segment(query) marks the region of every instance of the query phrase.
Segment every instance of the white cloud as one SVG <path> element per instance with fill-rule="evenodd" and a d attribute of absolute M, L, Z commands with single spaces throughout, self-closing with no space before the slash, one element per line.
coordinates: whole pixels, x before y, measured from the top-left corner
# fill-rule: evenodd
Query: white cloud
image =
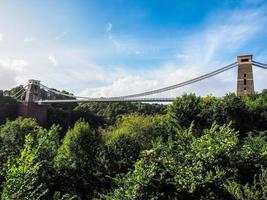
<path fill-rule="evenodd" d="M 25 60 L 21 59 L 12 59 L 8 57 L 0 56 L 0 77 L 1 89 L 10 89 L 10 88 L 15 86 L 18 84 L 17 79 L 20 75 L 20 74 L 25 68 L 28 64 Z"/>
<path fill-rule="evenodd" d="M 236 12 L 230 13 L 226 13 L 216 16 L 212 16 L 213 21 L 209 23 L 201 30 L 196 31 L 196 33 L 188 37 L 185 46 L 184 51 L 181 53 L 187 55 L 186 62 L 195 65 L 205 66 L 215 64 L 219 61 L 223 63 L 226 59 L 224 55 L 229 55 L 234 54 L 241 49 L 253 38 L 262 30 L 262 26 L 266 23 L 266 16 L 262 10 L 247 10 L 243 11 Z M 226 20 L 224 15 L 228 16 Z"/>
<path fill-rule="evenodd" d="M 109 41 L 110 41 L 117 51 L 123 50 L 122 49 L 123 45 L 115 39 L 111 33 L 112 27 L 113 27 L 112 23 L 108 22 L 106 25 L 106 32 L 108 33 L 108 37 Z"/>
<path fill-rule="evenodd" d="M 19 74 L 15 74 L 17 73 L 9 69 L 4 67 L 0 65 L 0 69 L 1 73 L 0 74 L 1 86 L 0 90 L 10 89 L 11 88 L 17 85 L 16 78 L 16 76 Z"/>
<path fill-rule="evenodd" d="M 36 38 L 32 37 L 26 37 L 23 41 L 24 43 L 28 43 L 36 41 Z"/>
<path fill-rule="evenodd" d="M 109 97 L 120 96 L 147 91 L 177 83 L 177 79 L 180 81 L 184 81 L 188 79 L 192 78 L 198 75 L 198 72 L 191 69 L 176 69 L 178 70 L 169 69 L 167 65 L 164 69 L 160 69 L 156 71 L 152 72 L 145 71 L 144 74 L 146 75 L 139 75 L 124 71 L 124 72 L 116 76 L 113 76 L 113 79 L 111 83 L 108 83 L 108 85 L 94 88 L 89 88 L 79 93 L 80 96 L 101 97 Z M 183 92 L 171 91 L 170 95 L 175 95 L 180 94 Z M 167 94 L 160 94 L 159 96 L 164 96 Z"/>
<path fill-rule="evenodd" d="M 1 56 L 0 59 L 0 66 L 1 64 L 2 68 L 6 68 L 10 70 L 17 71 L 22 71 L 28 64 L 25 60 L 21 59 L 12 59 L 9 57 L 5 57 Z"/>
<path fill-rule="evenodd" d="M 114 39 L 112 35 L 109 35 L 108 39 L 110 40 L 112 44 L 115 48 L 117 51 L 121 51 L 123 48 L 123 44 L 119 42 L 115 39 Z"/>
<path fill-rule="evenodd" d="M 254 10 L 245 10 L 234 12 L 221 13 L 221 15 L 211 16 L 212 21 L 207 22 L 207 24 L 185 39 L 184 48 L 175 55 L 179 58 L 179 62 L 171 61 L 155 71 L 143 70 L 141 73 L 134 75 L 130 72 L 125 73 L 122 77 L 117 77 L 113 79 L 112 83 L 104 86 L 88 88 L 82 91 L 79 95 L 96 97 L 103 96 L 117 96 L 126 95 L 143 92 L 167 86 L 191 79 L 219 68 L 236 61 L 235 60 L 236 53 L 239 52 L 264 29 L 264 25 L 267 21 L 267 17 L 263 9 Z M 235 92 L 236 88 L 236 70 L 234 69 L 225 73 L 192 85 L 169 92 L 157 96 L 176 96 L 186 92 L 194 92 L 200 95 L 212 94 L 217 96 L 221 96 L 229 92 Z M 118 43 L 111 35 L 109 38 L 117 49 L 122 49 L 123 46 Z M 259 81 L 264 79 L 261 77 L 266 77 L 266 73 L 258 74 L 254 76 L 257 76 Z M 259 86 L 255 88 L 262 88 L 265 82 L 256 81 Z M 229 16 L 225 21 L 225 15 Z M 110 76 L 105 74 L 104 77 Z M 178 68 L 182 66 L 184 68 Z"/>
<path fill-rule="evenodd" d="M 0 82 L 1 88 L 9 87 L 19 84 L 26 84 L 27 79 L 32 78 L 42 80 L 42 83 L 50 87 L 68 90 L 71 92 L 85 96 L 97 97 L 102 96 L 119 96 L 142 92 L 178 83 L 209 72 L 229 63 L 234 61 L 236 54 L 246 47 L 250 40 L 257 37 L 264 30 L 266 19 L 266 14 L 261 10 L 242 10 L 238 12 L 228 13 L 220 13 L 224 17 L 218 16 L 211 16 L 212 21 L 207 23 L 184 38 L 171 38 L 172 43 L 179 41 L 177 50 L 170 53 L 168 60 L 154 60 L 153 53 L 158 55 L 166 46 L 164 38 L 155 45 L 153 39 L 148 42 L 144 40 L 132 39 L 131 37 L 115 36 L 111 34 L 112 30 L 112 24 L 107 24 L 106 31 L 106 36 L 100 44 L 96 41 L 97 45 L 84 48 L 78 44 L 69 46 L 61 40 L 58 43 L 54 40 L 59 40 L 67 34 L 63 32 L 51 41 L 42 40 L 38 37 L 39 45 L 24 45 L 18 46 L 16 41 L 21 41 L 21 37 L 12 39 L 13 43 L 0 49 L 0 55 L 9 55 L 8 59 L 0 57 Z M 223 74 L 196 84 L 179 89 L 163 95 L 167 97 L 173 97 L 181 94 L 185 92 L 196 92 L 197 94 L 204 95 L 212 93 L 219 96 L 223 95 L 229 91 L 235 91 L 236 75 L 236 71 L 232 70 Z M 128 60 L 132 56 L 140 57 L 153 60 L 149 69 L 137 69 L 141 62 L 135 63 L 136 67 L 122 65 L 114 67 L 116 63 L 123 63 L 126 55 Z M 255 74 L 256 84 L 266 87 L 265 82 L 266 73 L 256 71 Z M 110 58 L 115 55 L 119 58 L 115 62 L 111 61 L 110 65 L 106 66 L 102 63 L 107 63 Z M 98 63 L 94 56 L 96 54 L 99 62 L 99 57 L 104 59 Z M 153 64 L 160 66 L 156 69 Z M 267 56 L 266 52 L 261 57 Z M 143 56 L 135 56 L 141 54 Z M 147 53 L 150 50 L 151 54 Z"/>
<path fill-rule="evenodd" d="M 17 70 L 21 70 L 19 71 L 23 70 L 27 65 L 28 67 L 28 63 L 24 60 L 20 59 L 21 60 L 13 60 L 11 64 L 11 66 Z"/>
<path fill-rule="evenodd" d="M 113 26 L 112 23 L 108 22 L 106 26 L 106 32 L 110 32 L 111 31 Z"/>
<path fill-rule="evenodd" d="M 108 22 L 106 26 L 106 30 L 108 37 L 108 39 L 117 52 L 121 53 L 122 52 L 129 52 L 129 51 L 137 55 L 140 52 L 130 47 L 128 43 L 127 45 L 126 43 L 119 40 L 115 38 L 111 32 L 112 31 L 112 27 L 113 27 L 112 23 Z"/>
<path fill-rule="evenodd" d="M 180 59 L 184 59 L 187 58 L 187 55 L 186 55 L 182 53 L 178 53 L 177 55 L 176 53 L 176 57 Z"/>
<path fill-rule="evenodd" d="M 3 35 L 4 34 L 0 33 L 0 41 L 4 40 L 3 39 Z"/>
<path fill-rule="evenodd" d="M 62 32 L 54 38 L 56 41 L 61 39 L 65 37 L 67 34 L 67 32 Z"/>
<path fill-rule="evenodd" d="M 57 61 L 54 55 L 50 55 L 49 57 L 48 55 L 48 60 L 55 66 L 57 66 Z"/>

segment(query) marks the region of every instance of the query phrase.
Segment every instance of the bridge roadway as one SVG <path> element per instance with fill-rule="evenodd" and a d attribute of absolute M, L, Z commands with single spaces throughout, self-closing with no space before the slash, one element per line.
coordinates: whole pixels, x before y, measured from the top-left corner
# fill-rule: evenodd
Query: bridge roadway
<path fill-rule="evenodd" d="M 78 103 L 95 102 L 172 102 L 177 98 L 89 98 L 87 99 L 73 99 L 55 100 L 43 100 L 33 101 L 36 103 L 40 105 L 46 104 L 57 103 Z"/>

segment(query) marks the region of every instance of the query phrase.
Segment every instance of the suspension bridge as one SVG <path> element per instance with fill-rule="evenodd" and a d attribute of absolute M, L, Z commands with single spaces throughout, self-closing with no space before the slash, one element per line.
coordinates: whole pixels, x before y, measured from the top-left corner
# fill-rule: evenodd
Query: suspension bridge
<path fill-rule="evenodd" d="M 237 62 L 230 64 L 208 73 L 195 78 L 166 87 L 156 89 L 149 91 L 142 92 L 123 96 L 111 97 L 101 97 L 97 98 L 78 96 L 61 92 L 47 86 L 43 85 L 40 81 L 34 80 L 29 80 L 29 82 L 26 86 L 16 93 L 13 97 L 20 100 L 23 95 L 25 98 L 21 103 L 19 107 L 19 112 L 22 116 L 39 118 L 46 113 L 44 105 L 56 103 L 68 103 L 99 102 L 170 102 L 175 101 L 176 97 L 171 98 L 155 97 L 151 97 L 151 95 L 155 95 L 173 90 L 199 82 L 217 75 L 225 72 L 234 68 L 238 68 L 237 83 L 237 96 L 243 96 L 255 93 L 254 92 L 253 66 L 267 70 L 267 64 L 261 63 L 253 60 L 253 55 L 243 55 L 237 57 Z M 47 91 L 47 94 L 55 94 L 59 97 L 65 97 L 58 99 L 42 99 L 41 90 Z"/>

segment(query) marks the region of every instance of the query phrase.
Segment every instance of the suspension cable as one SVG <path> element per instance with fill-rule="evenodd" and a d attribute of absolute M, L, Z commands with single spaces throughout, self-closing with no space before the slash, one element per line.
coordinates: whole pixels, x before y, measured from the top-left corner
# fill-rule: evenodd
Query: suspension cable
<path fill-rule="evenodd" d="M 16 99 L 21 96 L 23 95 L 20 95 L 19 94 L 23 91 L 24 91 L 23 94 L 25 91 L 26 87 L 28 87 L 28 85 L 27 85 L 22 88 L 17 92 L 13 95 L 9 96 Z M 18 94 L 19 96 L 17 96 Z"/>
<path fill-rule="evenodd" d="M 260 68 L 265 69 L 267 69 L 267 65 L 265 64 L 260 64 L 257 62 L 253 62 L 253 65 Z"/>
<path fill-rule="evenodd" d="M 49 91 L 57 94 L 60 95 L 72 98 L 76 98 L 76 96 L 68 94 L 66 94 L 62 92 L 60 92 L 54 89 L 48 87 L 42 84 L 40 84 L 40 86 L 48 90 Z"/>
<path fill-rule="evenodd" d="M 40 84 L 40 86 L 44 88 L 53 93 L 57 93 L 56 94 L 72 98 L 85 99 L 93 99 L 95 98 L 85 97 L 72 95 L 63 93 L 59 91 L 56 91 L 55 89 L 47 87 L 47 86 Z"/>
<path fill-rule="evenodd" d="M 140 97 L 155 94 L 161 93 L 178 88 L 192 84 L 203 80 L 214 76 L 231 69 L 237 66 L 238 65 L 237 62 L 231 64 L 211 72 L 192 79 L 173 85 L 150 91 L 134 94 L 130 95 L 115 97 L 108 97 L 104 99 L 123 99 Z M 95 98 L 77 96 L 63 93 L 56 90 L 48 87 L 44 85 L 40 84 L 40 86 L 51 92 L 64 96 L 72 98 L 87 99 L 93 99 Z M 252 61 L 253 65 L 264 69 L 267 69 L 267 64 L 262 63 L 254 61 Z M 23 88 L 23 89 L 28 86 L 28 85 Z M 20 90 L 18 93 L 21 92 Z"/>
<path fill-rule="evenodd" d="M 214 71 L 198 77 L 192 79 L 187 81 L 181 82 L 181 83 L 166 87 L 155 90 L 150 91 L 136 94 L 124 96 L 114 97 L 109 97 L 109 99 L 120 99 L 133 98 L 151 95 L 165 92 L 171 90 L 188 85 L 192 84 L 211 77 L 226 71 L 233 68 L 237 66 L 237 64 L 236 62 L 221 68 Z M 44 85 L 41 84 L 39 85 L 50 91 L 54 93 L 72 98 L 93 99 L 94 98 L 70 95 L 60 92 L 57 91 Z"/>
<path fill-rule="evenodd" d="M 252 60 L 253 64 L 255 64 L 262 65 L 267 67 L 267 64 L 259 62 L 253 60 L 253 62 Z"/>
<path fill-rule="evenodd" d="M 19 100 L 26 92 L 27 91 L 23 91 L 20 95 L 15 97 L 15 99 Z"/>
<path fill-rule="evenodd" d="M 211 77 L 221 73 L 237 66 L 237 62 L 231 64 L 214 71 L 198 77 L 194 78 L 190 80 L 186 81 L 170 86 L 162 88 L 155 90 L 150 91 L 136 94 L 124 96 L 117 97 L 120 98 L 133 98 L 137 97 L 146 96 L 148 95 L 162 93 L 171 90 L 188 85 L 192 84 Z"/>

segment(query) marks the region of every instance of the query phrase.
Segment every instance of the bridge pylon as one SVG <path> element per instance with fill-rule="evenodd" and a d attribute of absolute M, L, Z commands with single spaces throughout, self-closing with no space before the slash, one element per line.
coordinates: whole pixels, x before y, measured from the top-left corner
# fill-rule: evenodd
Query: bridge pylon
<path fill-rule="evenodd" d="M 253 74 L 253 70 L 252 66 L 253 62 L 252 61 L 253 55 L 242 55 L 237 57 L 238 68 L 237 85 L 237 96 L 243 96 L 247 95 L 254 94 L 254 85 Z"/>
<path fill-rule="evenodd" d="M 32 80 L 29 80 L 28 86 L 26 90 L 26 94 L 25 101 L 19 103 L 18 110 L 18 115 L 23 117 L 26 118 L 32 118 L 36 119 L 39 124 L 45 125 L 47 120 L 47 106 L 45 105 L 39 105 L 36 103 L 35 102 L 41 99 L 41 94 L 40 81 L 31 79 Z"/>
<path fill-rule="evenodd" d="M 41 99 L 41 92 L 40 85 L 40 81 L 31 79 L 30 81 L 29 79 L 28 87 L 26 91 L 25 103 L 26 102 L 32 102 L 37 101 Z"/>

